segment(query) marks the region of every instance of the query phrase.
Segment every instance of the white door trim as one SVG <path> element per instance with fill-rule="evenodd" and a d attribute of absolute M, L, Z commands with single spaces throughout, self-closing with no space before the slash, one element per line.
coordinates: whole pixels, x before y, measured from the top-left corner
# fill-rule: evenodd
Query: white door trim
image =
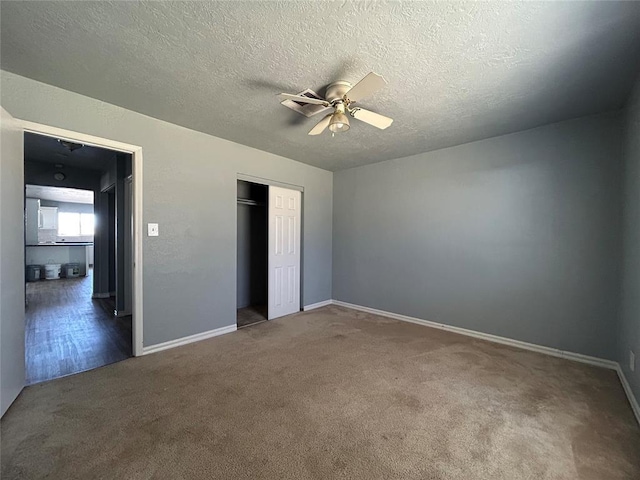
<path fill-rule="evenodd" d="M 132 335 L 133 337 L 132 348 L 134 356 L 141 356 L 143 352 L 143 246 L 143 162 L 142 147 L 104 138 L 28 121 L 18 120 L 24 131 L 57 138 L 92 146 L 105 148 L 131 154 L 133 162 L 133 194 L 134 235 L 133 255 L 134 259 L 133 288 Z"/>

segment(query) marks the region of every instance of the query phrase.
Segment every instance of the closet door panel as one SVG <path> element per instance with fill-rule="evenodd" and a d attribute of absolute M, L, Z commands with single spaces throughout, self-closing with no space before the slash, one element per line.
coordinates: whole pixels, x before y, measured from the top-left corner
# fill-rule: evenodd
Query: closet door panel
<path fill-rule="evenodd" d="M 268 318 L 273 319 L 300 311 L 300 252 L 301 192 L 277 187 L 269 186 L 269 287 Z"/>

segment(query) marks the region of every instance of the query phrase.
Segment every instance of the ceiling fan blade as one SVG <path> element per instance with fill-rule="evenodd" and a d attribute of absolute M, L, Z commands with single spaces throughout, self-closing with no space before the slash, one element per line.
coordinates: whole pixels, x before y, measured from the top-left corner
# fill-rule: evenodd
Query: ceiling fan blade
<path fill-rule="evenodd" d="M 372 72 L 370 72 L 346 93 L 346 97 L 352 102 L 356 102 L 370 95 L 383 87 L 387 84 L 386 80 L 382 76 Z"/>
<path fill-rule="evenodd" d="M 317 99 L 304 96 L 290 94 L 282 93 L 278 95 L 282 100 L 290 100 L 301 103 L 315 104 L 318 105 L 329 106 L 330 104 L 325 100 Z"/>
<path fill-rule="evenodd" d="M 330 122 L 331 118 L 333 114 L 330 114 L 326 116 L 307 134 L 310 135 L 318 135 L 322 133 L 328 126 Z"/>
<path fill-rule="evenodd" d="M 381 129 L 385 129 L 393 123 L 393 119 L 358 107 L 352 109 L 350 113 L 352 117 L 371 125 L 377 128 Z"/>

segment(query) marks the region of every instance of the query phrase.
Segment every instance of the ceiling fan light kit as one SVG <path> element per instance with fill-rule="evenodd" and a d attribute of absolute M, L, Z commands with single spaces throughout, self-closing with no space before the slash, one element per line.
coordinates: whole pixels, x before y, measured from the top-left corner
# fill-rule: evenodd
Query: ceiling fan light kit
<path fill-rule="evenodd" d="M 60 139 L 58 139 L 58 142 L 63 146 L 68 149 L 71 153 L 75 150 L 82 148 L 85 145 L 78 143 L 76 143 Z"/>
<path fill-rule="evenodd" d="M 335 113 L 332 114 L 328 127 L 332 133 L 339 133 L 346 132 L 350 127 L 348 116 L 344 114 L 345 108 L 343 104 L 336 105 Z"/>
<path fill-rule="evenodd" d="M 278 95 L 285 101 L 291 101 L 301 104 L 307 104 L 320 105 L 327 108 L 320 108 L 316 113 L 332 108 L 334 112 L 327 115 L 310 131 L 308 135 L 320 135 L 327 127 L 332 134 L 345 132 L 350 129 L 349 116 L 380 129 L 386 129 L 392 124 L 393 119 L 352 105 L 383 87 L 387 84 L 383 77 L 372 71 L 353 87 L 350 82 L 340 81 L 331 83 L 326 90 L 325 99 L 283 93 Z"/>

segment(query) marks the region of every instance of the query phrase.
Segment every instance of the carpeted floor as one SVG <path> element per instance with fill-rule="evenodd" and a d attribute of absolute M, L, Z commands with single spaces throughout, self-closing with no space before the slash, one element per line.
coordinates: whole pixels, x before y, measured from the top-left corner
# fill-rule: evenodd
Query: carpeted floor
<path fill-rule="evenodd" d="M 223 336 L 26 388 L 2 420 L 2 478 L 113 479 L 474 479 L 640 479 L 640 433 L 615 372 L 346 309 L 332 306 L 264 323 Z"/>

